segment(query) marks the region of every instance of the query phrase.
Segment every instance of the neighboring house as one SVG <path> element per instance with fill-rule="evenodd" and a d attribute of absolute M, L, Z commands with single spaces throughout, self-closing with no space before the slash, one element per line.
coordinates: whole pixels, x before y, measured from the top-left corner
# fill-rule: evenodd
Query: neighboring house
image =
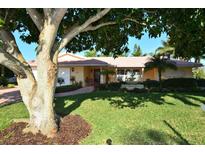
<path fill-rule="evenodd" d="M 107 69 L 112 70 L 116 73 L 109 75 L 109 82 L 126 81 L 144 81 L 148 79 L 153 80 L 158 80 L 158 72 L 156 68 L 146 72 L 144 71 L 145 63 L 150 60 L 150 56 L 134 57 L 120 57 L 116 58 L 108 57 L 83 57 L 68 53 L 60 55 L 58 59 L 59 63 L 58 77 L 58 81 L 57 86 L 64 85 L 69 85 L 75 82 L 82 82 L 83 86 L 95 85 L 96 84 L 105 83 L 106 78 L 105 75 L 101 74 L 101 71 Z M 166 71 L 162 73 L 162 79 L 183 77 L 186 78 L 193 77 L 192 68 L 203 66 L 200 64 L 196 64 L 196 63 L 177 60 L 170 60 L 175 63 L 178 69 L 176 70 L 171 70 L 167 69 Z M 31 66 L 35 76 L 37 75 L 36 70 L 36 61 L 30 61 L 29 63 Z"/>

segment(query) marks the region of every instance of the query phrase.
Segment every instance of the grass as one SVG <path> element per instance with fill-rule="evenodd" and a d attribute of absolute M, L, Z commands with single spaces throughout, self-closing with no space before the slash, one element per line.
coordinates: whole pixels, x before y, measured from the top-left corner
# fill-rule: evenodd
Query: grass
<path fill-rule="evenodd" d="M 59 98 L 55 100 L 56 104 L 55 109 L 57 113 L 63 116 L 69 114 L 79 114 L 92 125 L 92 131 L 90 135 L 81 142 L 81 144 L 106 144 L 107 139 L 111 139 L 113 144 L 205 144 L 205 112 L 201 110 L 200 106 L 205 100 L 205 94 L 201 93 L 160 93 L 140 94 L 117 92 L 111 92 L 99 91 L 94 93 Z M 0 108 L 0 129 L 6 128 L 14 118 L 24 118 L 28 116 L 25 107 L 21 102 L 16 104 L 7 106 Z"/>
<path fill-rule="evenodd" d="M 9 126 L 11 123 L 13 119 L 27 118 L 28 117 L 28 113 L 23 103 L 17 103 L 15 104 L 14 104 L 6 106 L 0 106 L 0 130 L 1 130 Z"/>

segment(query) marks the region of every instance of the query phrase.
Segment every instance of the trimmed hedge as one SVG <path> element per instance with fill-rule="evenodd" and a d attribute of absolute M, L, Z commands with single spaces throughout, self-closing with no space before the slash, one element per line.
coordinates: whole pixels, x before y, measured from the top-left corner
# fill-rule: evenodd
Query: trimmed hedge
<path fill-rule="evenodd" d="M 82 88 L 82 84 L 72 84 L 74 85 L 69 85 L 57 87 L 56 88 L 55 92 L 58 93 L 67 92 L 75 90 Z"/>
<path fill-rule="evenodd" d="M 153 80 L 147 80 L 143 82 L 144 86 L 148 88 L 155 88 L 159 87 L 159 81 Z"/>
<path fill-rule="evenodd" d="M 98 88 L 100 90 L 107 90 L 116 91 L 120 90 L 122 82 L 121 84 L 121 82 L 119 83 L 110 83 L 106 85 L 107 84 L 100 84 Z"/>
<path fill-rule="evenodd" d="M 196 79 L 196 80 L 198 87 L 205 87 L 205 79 Z"/>
<path fill-rule="evenodd" d="M 146 88 L 142 89 L 134 88 L 133 90 L 129 90 L 125 88 L 124 88 L 120 90 L 123 90 L 121 91 L 127 92 L 140 93 L 144 93 L 148 92 L 148 89 L 144 89 Z"/>
<path fill-rule="evenodd" d="M 163 88 L 174 89 L 179 88 L 177 89 L 191 88 L 191 89 L 199 87 L 205 87 L 205 79 L 201 79 L 187 78 L 170 78 L 172 79 L 167 79 L 162 81 L 162 86 Z M 159 87 L 159 81 L 153 80 L 148 80 L 143 82 L 144 86 L 150 89 L 154 89 Z"/>
<path fill-rule="evenodd" d="M 189 88 L 197 88 L 197 83 L 196 79 L 192 78 L 170 78 L 172 79 L 163 80 L 162 83 L 162 87 L 165 88 L 184 88 L 182 89 Z"/>
<path fill-rule="evenodd" d="M 159 91 L 166 92 L 173 92 L 171 91 L 178 92 L 185 92 L 200 91 L 200 87 L 205 87 L 205 79 L 184 78 L 170 78 L 172 79 L 167 79 L 162 81 L 162 90 L 159 89 L 159 81 L 152 80 L 148 80 L 141 83 L 142 85 L 143 83 L 145 87 L 144 89 L 140 89 L 134 88 L 136 89 L 132 90 L 121 89 L 121 84 L 123 83 L 111 83 L 107 85 L 106 84 L 102 84 L 99 86 L 99 90 L 105 90 L 116 91 L 123 90 L 121 91 L 137 92 L 135 93 L 144 92 L 161 92 Z"/>

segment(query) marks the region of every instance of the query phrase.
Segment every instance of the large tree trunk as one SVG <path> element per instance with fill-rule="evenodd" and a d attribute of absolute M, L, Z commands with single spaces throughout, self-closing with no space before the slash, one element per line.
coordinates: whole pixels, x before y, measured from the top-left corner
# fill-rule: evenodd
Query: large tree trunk
<path fill-rule="evenodd" d="M 19 78 L 17 78 L 18 84 L 21 94 L 24 103 L 28 110 L 30 119 L 29 120 L 29 124 L 27 128 L 26 127 L 25 132 L 32 131 L 30 132 L 36 133 L 39 131 L 43 134 L 51 137 L 52 136 L 57 132 L 57 127 L 55 119 L 55 113 L 53 107 L 53 102 L 55 87 L 56 73 L 57 71 L 56 66 L 44 61 L 44 63 L 41 68 L 40 71 L 42 72 L 42 76 L 38 76 L 36 81 L 33 75 L 28 72 L 27 74 L 27 78 L 23 79 Z"/>
<path fill-rule="evenodd" d="M 52 136 L 57 132 L 57 126 L 55 118 L 54 105 L 53 106 L 54 102 L 53 103 L 54 98 L 56 82 L 57 74 L 57 64 L 54 64 L 51 59 L 50 55 L 55 37 L 51 37 L 56 35 L 56 30 L 55 32 L 56 26 L 46 21 L 44 27 L 43 31 L 40 36 L 39 50 L 37 52 L 37 74 L 35 90 L 31 90 L 33 94 L 32 93 L 32 97 L 29 96 L 28 102 L 32 102 L 27 107 L 29 111 L 30 117 L 30 121 L 29 125 L 28 130 L 34 132 L 39 131 L 43 134 L 51 137 Z M 21 89 L 21 93 L 25 87 L 24 88 L 24 84 Z M 26 100 L 24 100 L 24 104 Z"/>
<path fill-rule="evenodd" d="M 26 79 L 19 79 L 18 81 L 20 89 L 21 94 L 24 102 L 28 110 L 30 117 L 29 126 L 24 131 L 30 131 L 34 133 L 40 131 L 41 133 L 50 137 L 54 136 L 57 131 L 57 126 L 55 118 L 54 106 L 53 103 L 55 91 L 56 82 L 57 74 L 57 63 L 52 61 L 51 52 L 52 52 L 58 25 L 52 22 L 51 18 L 47 18 L 44 23 L 43 29 L 40 35 L 39 40 L 39 45 L 37 51 L 37 60 L 36 58 L 37 66 L 37 76 L 35 82 L 33 81 L 32 76 L 28 74 Z M 28 83 L 34 83 L 28 88 Z"/>
<path fill-rule="evenodd" d="M 17 80 L 21 95 L 24 103 L 29 113 L 30 118 L 28 127 L 24 131 L 30 131 L 34 133 L 39 131 L 45 135 L 49 136 L 53 136 L 57 131 L 57 125 L 55 119 L 55 115 L 53 107 L 53 103 L 57 74 L 57 61 L 53 62 L 52 60 L 51 54 L 56 36 L 58 25 L 52 22 L 50 18 L 46 19 L 43 27 L 44 27 L 40 35 L 39 40 L 39 47 L 37 51 L 37 60 L 36 58 L 37 66 L 37 78 L 34 77 L 31 69 L 27 63 L 23 58 L 17 47 L 14 37 L 10 34 L 4 30 L 1 30 L 0 36 L 4 41 L 4 48 L 0 49 L 0 64 L 6 66 L 14 72 L 17 76 Z"/>

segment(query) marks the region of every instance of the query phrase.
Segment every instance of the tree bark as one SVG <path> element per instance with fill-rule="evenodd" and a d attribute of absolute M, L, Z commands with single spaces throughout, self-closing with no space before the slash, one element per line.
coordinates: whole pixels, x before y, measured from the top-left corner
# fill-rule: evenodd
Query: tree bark
<path fill-rule="evenodd" d="M 59 26 L 49 18 L 44 22 L 44 27 L 41 33 L 39 40 L 39 47 L 37 51 L 37 78 L 35 78 L 30 67 L 21 55 L 19 50 L 13 37 L 9 37 L 12 35 L 7 35 L 7 31 L 2 31 L 0 38 L 5 38 L 4 45 L 2 49 L 0 49 L 0 64 L 4 65 L 13 71 L 17 76 L 18 87 L 19 87 L 22 99 L 29 113 L 29 124 L 24 131 L 27 132 L 31 132 L 36 133 L 40 131 L 43 134 L 50 137 L 54 136 L 57 131 L 57 125 L 55 119 L 55 113 L 53 108 L 53 104 L 55 88 L 57 75 L 57 64 L 54 64 L 51 60 L 50 54 L 54 43 L 58 27 Z M 8 41 L 9 43 L 5 42 Z"/>
<path fill-rule="evenodd" d="M 30 118 L 30 120 L 29 125 L 25 131 L 30 131 L 34 133 L 38 132 L 39 131 L 43 134 L 48 136 L 51 137 L 55 135 L 57 131 L 57 125 L 55 119 L 54 105 L 53 104 L 55 88 L 57 71 L 57 67 L 54 65 L 49 61 L 45 62 L 45 60 L 42 65 L 44 66 L 37 70 L 39 71 L 36 83 L 38 84 L 33 84 L 28 88 L 26 85 L 26 81 L 25 81 L 20 84 L 21 81 L 18 80 L 19 85 L 22 96 L 24 98 L 23 100 L 26 105 L 29 112 Z M 32 83 L 31 79 L 27 79 L 28 83 Z M 31 90 L 29 94 L 27 90 L 30 88 Z"/>
<path fill-rule="evenodd" d="M 47 19 L 44 23 L 44 27 L 40 35 L 39 42 L 39 47 L 37 53 L 37 60 L 36 58 L 37 66 L 37 76 L 36 80 L 37 84 L 36 85 L 35 90 L 32 90 L 32 97 L 29 98 L 29 101 L 31 101 L 31 105 L 29 107 L 30 117 L 30 121 L 28 131 L 37 132 L 37 131 L 41 131 L 41 133 L 50 137 L 54 136 L 56 134 L 57 130 L 57 125 L 55 119 L 54 105 L 53 104 L 55 90 L 57 75 L 57 64 L 54 64 L 52 60 L 51 59 L 51 53 L 52 49 L 55 39 L 58 27 L 58 24 L 54 23 L 51 18 L 47 18 Z"/>

